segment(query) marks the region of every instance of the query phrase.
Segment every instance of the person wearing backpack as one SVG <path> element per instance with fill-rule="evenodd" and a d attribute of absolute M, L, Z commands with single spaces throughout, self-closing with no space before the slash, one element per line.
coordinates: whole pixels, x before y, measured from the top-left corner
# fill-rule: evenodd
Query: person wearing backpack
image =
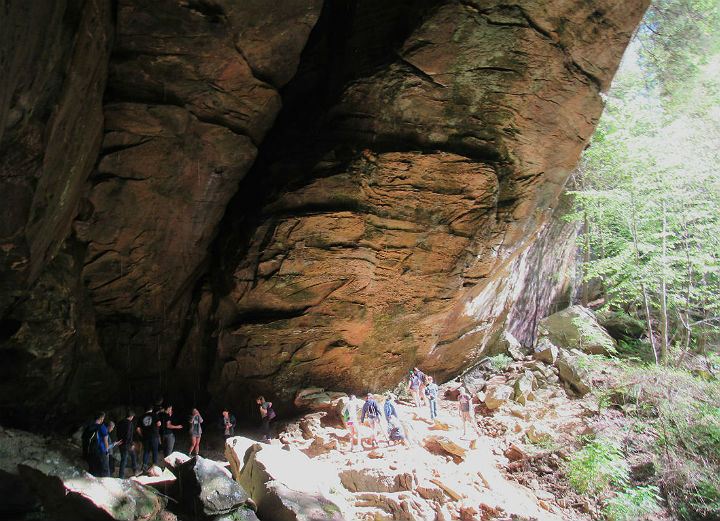
<path fill-rule="evenodd" d="M 109 450 L 109 434 L 107 429 L 104 424 L 105 412 L 98 412 L 93 423 L 88 426 L 83 433 L 83 454 L 88 464 L 89 472 L 96 477 L 110 477 L 108 454 Z"/>
<path fill-rule="evenodd" d="M 270 422 L 274 419 L 276 415 L 272 407 L 272 402 L 266 402 L 263 396 L 259 396 L 256 398 L 256 402 L 259 406 L 259 411 L 261 416 L 262 428 L 265 442 L 268 443 L 270 442 Z"/>
<path fill-rule="evenodd" d="M 428 382 L 427 379 L 428 377 L 422 371 L 415 367 L 414 372 L 418 379 L 419 384 L 418 387 L 418 395 L 422 404 L 425 405 L 426 403 L 425 397 L 426 395 L 425 389 Z"/>
<path fill-rule="evenodd" d="M 119 471 L 118 478 L 125 478 L 125 470 L 127 463 L 128 455 L 130 458 L 133 474 L 136 475 L 138 470 L 138 462 L 133 439 L 134 435 L 134 427 L 133 422 L 135 414 L 134 410 L 128 410 L 126 417 L 118 422 L 116 427 L 118 442 L 118 448 L 120 455 Z"/>
<path fill-rule="evenodd" d="M 410 392 L 412 396 L 414 403 L 416 407 L 420 407 L 420 390 L 419 392 L 420 384 L 420 378 L 415 372 L 411 370 L 408 384 Z"/>
<path fill-rule="evenodd" d="M 378 444 L 376 438 L 376 430 L 380 427 L 381 413 L 378 403 L 373 397 L 371 393 L 367 393 L 365 404 L 363 406 L 361 417 L 361 423 L 365 423 L 366 416 L 371 432 L 372 446 L 377 448 Z"/>

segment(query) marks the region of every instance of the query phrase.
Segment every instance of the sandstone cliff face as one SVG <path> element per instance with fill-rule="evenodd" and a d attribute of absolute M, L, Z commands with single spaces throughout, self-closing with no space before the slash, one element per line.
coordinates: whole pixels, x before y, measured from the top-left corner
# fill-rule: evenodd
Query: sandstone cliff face
<path fill-rule="evenodd" d="M 30 402 L 47 405 L 62 391 L 103 379 L 106 360 L 122 381 L 116 398 L 122 403 L 168 392 L 188 400 L 238 400 L 248 392 L 268 392 L 283 400 L 308 383 L 360 391 L 393 384 L 408 368 L 419 364 L 441 378 L 453 374 L 491 346 L 503 328 L 530 344 L 534 324 L 566 282 L 544 276 L 571 263 L 572 253 L 552 246 L 573 230 L 549 224 L 563 185 L 602 110 L 600 91 L 606 89 L 647 0 L 558 0 L 551 2 L 453 1 L 202 0 L 121 0 L 117 2 L 68 0 L 54 2 L 6 2 L 0 35 L 1 64 L 10 70 L 0 89 L 0 184 L 5 202 L 0 225 L 2 356 L 9 361 L 5 392 L 49 374 L 46 388 L 32 387 Z M 1 403 L 8 411 L 16 408 L 17 392 Z"/>
<path fill-rule="evenodd" d="M 69 0 L 50 2 L 9 1 L 0 8 L 0 226 L 0 412 L 6 418 L 19 411 L 20 417 L 28 417 L 29 405 L 46 412 L 86 391 L 89 397 L 97 396 L 103 382 L 112 389 L 112 381 L 95 338 L 92 308 L 80 279 L 82 264 L 77 258 L 77 245 L 69 235 L 88 177 L 96 161 L 103 128 L 102 104 L 112 32 L 110 0 Z"/>
<path fill-rule="evenodd" d="M 603 109 L 599 93 L 606 88 L 644 5 L 577 1 L 518 5 L 501 2 L 447 2 L 436 5 L 404 38 L 388 61 L 377 63 L 370 73 L 348 76 L 315 135 L 289 134 L 284 143 L 293 149 L 279 160 L 271 159 L 252 173 L 259 176 L 285 171 L 297 177 L 296 187 L 285 185 L 277 197 L 260 209 L 261 218 L 232 276 L 230 293 L 220 302 L 215 392 L 228 388 L 240 395 L 249 382 L 270 392 L 291 391 L 310 382 L 331 388 L 377 389 L 399 379 L 416 364 L 442 378 L 450 376 L 490 348 L 502 329 L 509 329 L 531 344 L 535 313 L 545 311 L 562 282 L 546 275 L 567 265 L 574 255 L 564 250 L 550 255 L 536 239 L 559 234 L 546 228 L 563 186 Z M 319 159 L 298 171 L 297 163 L 307 158 L 297 151 L 317 150 Z M 350 41 L 362 41 L 363 34 L 350 25 Z"/>

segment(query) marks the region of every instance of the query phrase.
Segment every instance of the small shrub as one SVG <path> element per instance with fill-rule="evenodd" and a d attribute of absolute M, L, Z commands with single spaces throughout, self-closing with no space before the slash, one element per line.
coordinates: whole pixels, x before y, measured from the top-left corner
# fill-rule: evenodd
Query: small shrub
<path fill-rule="evenodd" d="M 581 493 L 589 493 L 596 494 L 607 491 L 613 487 L 620 487 L 626 485 L 629 480 L 629 470 L 628 465 L 619 448 L 612 442 L 608 440 L 593 440 L 586 444 L 568 463 L 568 472 L 570 483 Z"/>
<path fill-rule="evenodd" d="M 658 488 L 654 486 L 643 486 L 645 487 L 629 488 L 624 491 L 616 493 L 613 497 L 606 501 L 602 511 L 610 521 L 636 521 L 640 519 L 647 519 L 651 516 L 661 511 L 659 492 Z"/>
<path fill-rule="evenodd" d="M 492 366 L 495 371 L 502 371 L 508 368 L 511 363 L 514 362 L 512 358 L 505 354 L 502 353 L 491 357 L 489 357 Z"/>

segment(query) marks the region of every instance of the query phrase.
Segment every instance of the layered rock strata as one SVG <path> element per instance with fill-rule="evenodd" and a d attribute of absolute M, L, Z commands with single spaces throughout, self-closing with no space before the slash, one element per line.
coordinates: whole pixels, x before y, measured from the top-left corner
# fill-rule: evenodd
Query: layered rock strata
<path fill-rule="evenodd" d="M 603 108 L 600 94 L 608 85 L 645 3 L 619 4 L 581 1 L 519 5 L 502 2 L 445 2 L 436 6 L 405 38 L 387 61 L 345 83 L 317 133 L 306 137 L 288 131 L 283 143 L 292 151 L 253 170 L 257 176 L 285 172 L 296 177 L 295 186 L 286 185 L 264 206 L 230 281 L 230 291 L 218 305 L 218 353 L 213 389 L 242 395 L 248 382 L 269 392 L 290 392 L 309 382 L 325 387 L 363 390 L 378 389 L 400 379 L 415 364 L 443 379 L 488 351 L 505 328 L 530 345 L 537 318 L 543 316 L 568 279 L 563 273 L 575 257 L 572 249 L 557 248 L 552 239 L 572 237 L 574 227 L 548 226 L 563 187 Z M 300 168 L 296 165 L 307 159 L 307 150 L 317 150 L 318 159 Z"/>
<path fill-rule="evenodd" d="M 419 365 L 443 379 L 493 348 L 505 328 L 526 345 L 532 343 L 535 323 L 568 284 L 545 273 L 560 273 L 572 261 L 572 250 L 553 247 L 574 230 L 550 224 L 562 188 L 601 112 L 601 96 L 648 1 L 568 0 L 517 4 L 503 1 L 408 2 L 292 0 L 234 1 L 66 0 L 53 3 L 9 1 L 4 7 L 0 45 L 3 68 L 10 70 L 0 89 L 0 180 L 5 203 L 1 228 L 0 346 L 7 369 L 1 408 L 18 412 L 24 388 L 29 402 L 50 411 L 55 403 L 78 401 L 103 382 L 106 394 L 123 403 L 165 393 L 187 400 L 241 401 L 249 392 L 273 393 L 277 404 L 290 403 L 297 389 L 311 385 L 360 391 L 393 385 L 410 366 Z M 107 366 L 112 367 L 123 384 L 114 385 Z"/>

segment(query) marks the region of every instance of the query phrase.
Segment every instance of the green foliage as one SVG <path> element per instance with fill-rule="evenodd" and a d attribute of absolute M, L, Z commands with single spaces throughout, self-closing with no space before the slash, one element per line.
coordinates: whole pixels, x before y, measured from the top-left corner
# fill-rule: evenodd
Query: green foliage
<path fill-rule="evenodd" d="M 508 368 L 513 361 L 513 359 L 504 353 L 501 353 L 488 358 L 492 366 L 495 371 L 502 371 Z"/>
<path fill-rule="evenodd" d="M 640 519 L 650 519 L 644 516 L 651 516 L 658 513 L 661 510 L 659 492 L 658 488 L 654 486 L 642 486 L 644 487 L 631 488 L 615 493 L 615 495 L 606 501 L 602 511 L 610 521 L 636 521 Z"/>
<path fill-rule="evenodd" d="M 642 440 L 646 445 L 635 448 L 647 452 L 653 452 L 658 465 L 657 481 L 670 505 L 682 521 L 720 519 L 720 476 L 717 471 L 720 467 L 720 386 L 715 382 L 710 382 L 694 377 L 690 372 L 654 365 L 633 367 L 623 364 L 619 382 L 609 393 L 613 402 L 621 407 L 631 421 L 628 431 L 631 438 Z M 617 500 L 622 503 L 628 499 L 621 496 Z"/>
<path fill-rule="evenodd" d="M 647 305 L 656 331 L 666 321 L 669 330 L 680 330 L 684 347 L 705 344 L 698 341 L 720 331 L 720 284 L 720 149 L 720 80 L 715 72 L 720 68 L 720 54 L 704 56 L 692 78 L 686 78 L 684 93 L 691 97 L 686 101 L 664 94 L 647 83 L 641 69 L 628 64 L 619 72 L 608 98 L 605 111 L 576 175 L 578 219 L 587 220 L 586 240 L 590 261 L 583 265 L 585 279 L 602 279 L 613 308 L 629 310 L 644 320 Z"/>
<path fill-rule="evenodd" d="M 612 487 L 625 486 L 629 481 L 629 471 L 627 463 L 620 450 L 614 443 L 608 440 L 597 439 L 589 442 L 568 462 L 567 467 L 570 483 L 581 493 L 597 494 L 609 491 Z"/>
<path fill-rule="evenodd" d="M 650 79 L 660 86 L 666 95 L 682 95 L 683 91 L 687 90 L 688 84 L 706 62 L 706 57 L 717 52 L 720 32 L 720 4 L 715 0 L 654 0 L 648 10 L 636 37 L 639 47 L 640 62 Z"/>

